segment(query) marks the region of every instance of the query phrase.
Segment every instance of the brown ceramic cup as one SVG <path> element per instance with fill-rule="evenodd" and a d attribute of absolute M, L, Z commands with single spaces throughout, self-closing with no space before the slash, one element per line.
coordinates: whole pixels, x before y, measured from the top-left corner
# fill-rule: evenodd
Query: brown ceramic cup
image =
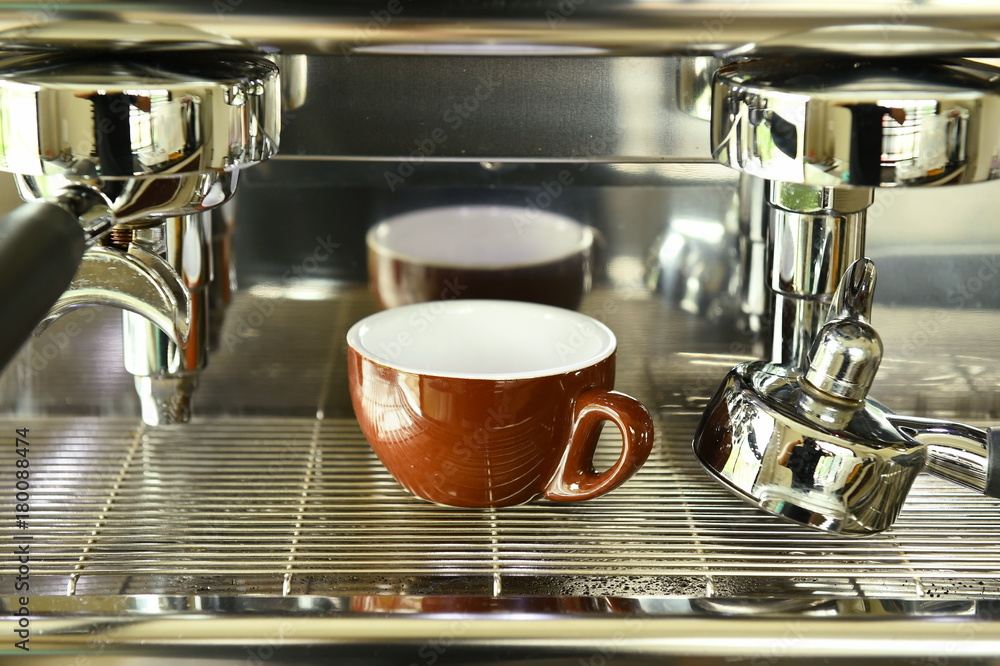
<path fill-rule="evenodd" d="M 585 315 L 562 308 L 522 302 L 491 300 L 454 300 L 404 306 L 380 312 L 357 322 L 348 333 L 348 369 L 353 405 L 366 438 L 389 472 L 411 493 L 435 503 L 466 507 L 497 507 L 521 504 L 539 497 L 557 501 L 585 500 L 607 493 L 631 477 L 647 459 L 654 439 L 651 415 L 632 397 L 613 391 L 616 339 L 605 325 Z M 618 459 L 607 471 L 595 472 L 592 460 L 604 420 L 613 422 L 622 433 L 623 445 Z"/>
<path fill-rule="evenodd" d="M 385 219 L 370 229 L 366 237 L 369 280 L 378 305 L 383 309 L 419 302 L 456 299 L 499 299 L 535 302 L 576 309 L 591 285 L 594 242 L 593 230 L 570 218 L 547 211 L 508 206 L 466 205 L 422 209 Z"/>

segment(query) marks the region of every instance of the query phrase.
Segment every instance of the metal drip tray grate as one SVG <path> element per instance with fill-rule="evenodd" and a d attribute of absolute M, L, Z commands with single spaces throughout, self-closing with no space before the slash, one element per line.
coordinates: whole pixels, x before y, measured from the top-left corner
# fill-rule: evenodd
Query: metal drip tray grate
<path fill-rule="evenodd" d="M 388 474 L 366 444 L 354 420 L 295 418 L 209 418 L 181 427 L 145 429 L 129 418 L 7 417 L 0 422 L 11 435 L 18 426 L 31 428 L 31 508 L 27 531 L 6 520 L 0 530 L 8 541 L 17 533 L 32 535 L 32 588 L 35 595 L 195 594 L 242 595 L 470 594 L 511 595 L 750 597 L 755 595 L 918 598 L 1000 596 L 1000 503 L 928 477 L 920 478 L 896 526 L 885 535 L 863 540 L 829 538 L 769 517 L 732 497 L 703 472 L 689 450 L 698 414 L 679 410 L 660 415 L 656 448 L 646 466 L 627 484 L 599 500 L 568 505 L 544 502 L 500 510 L 462 510 L 436 506 L 411 497 Z M 605 463 L 616 453 L 616 432 L 608 430 L 598 453 Z M 17 563 L 5 557 L 0 574 L 10 590 Z M 13 447 L 4 447 L 0 465 L 13 469 Z M 8 516 L 14 512 L 9 495 L 2 500 Z"/>

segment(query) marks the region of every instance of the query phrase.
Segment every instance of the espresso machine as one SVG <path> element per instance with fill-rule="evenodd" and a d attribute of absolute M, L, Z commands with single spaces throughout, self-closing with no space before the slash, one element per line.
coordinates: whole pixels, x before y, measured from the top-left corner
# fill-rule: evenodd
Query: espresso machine
<path fill-rule="evenodd" d="M 167 3 L 67 2 L 37 5 L 0 1 L 0 257 L 7 357 L 0 379 L 0 419 L 9 434 L 0 469 L 9 474 L 0 585 L 5 634 L 0 659 L 32 657 L 39 663 L 215 660 L 220 663 L 538 663 L 995 663 L 1000 632 L 1000 509 L 995 427 L 1000 421 L 1000 225 L 994 222 L 1000 174 L 1000 8 L 972 0 L 848 2 L 822 8 L 793 0 L 752 2 L 552 0 L 496 3 L 181 1 Z M 345 331 L 378 307 L 367 280 L 366 233 L 392 216 L 443 206 L 511 206 L 563 215 L 592 229 L 595 247 L 590 288 L 579 307 L 618 336 L 616 387 L 640 400 L 655 418 L 656 443 L 642 470 L 614 492 L 585 502 L 477 509 L 438 506 L 411 496 L 386 471 L 361 434 L 348 394 Z M 596 446 L 596 467 L 616 460 L 621 441 L 610 427 Z"/>

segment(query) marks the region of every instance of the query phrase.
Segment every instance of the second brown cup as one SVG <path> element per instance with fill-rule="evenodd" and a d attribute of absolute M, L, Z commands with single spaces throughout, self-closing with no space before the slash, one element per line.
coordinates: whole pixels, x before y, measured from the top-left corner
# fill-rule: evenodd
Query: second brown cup
<path fill-rule="evenodd" d="M 520 207 L 485 205 L 462 205 L 422 209 L 385 219 L 370 229 L 367 236 L 369 280 L 378 304 L 382 309 L 420 302 L 456 299 L 499 299 L 535 302 L 576 309 L 590 287 L 593 261 L 594 233 L 590 228 L 562 215 Z"/>

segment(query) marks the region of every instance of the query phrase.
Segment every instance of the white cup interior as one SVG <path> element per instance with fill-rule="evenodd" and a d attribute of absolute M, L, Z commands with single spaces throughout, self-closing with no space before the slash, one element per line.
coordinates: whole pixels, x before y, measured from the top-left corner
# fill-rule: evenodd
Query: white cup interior
<path fill-rule="evenodd" d="M 363 356 L 377 363 L 402 371 L 434 376 L 489 379 L 512 379 L 555 375 L 587 367 L 611 355 L 616 348 L 616 339 L 611 330 L 593 318 L 567 309 L 525 302 L 470 299 L 413 304 L 383 311 L 363 319 L 350 328 L 347 335 L 348 344 Z"/>
<path fill-rule="evenodd" d="M 376 252 L 412 263 L 440 266 L 477 268 L 501 268 L 547 263 L 568 257 L 589 248 L 593 241 L 593 233 L 589 228 L 570 218 L 542 210 L 508 206 L 470 205 L 422 209 L 385 219 L 368 231 L 367 244 Z"/>

